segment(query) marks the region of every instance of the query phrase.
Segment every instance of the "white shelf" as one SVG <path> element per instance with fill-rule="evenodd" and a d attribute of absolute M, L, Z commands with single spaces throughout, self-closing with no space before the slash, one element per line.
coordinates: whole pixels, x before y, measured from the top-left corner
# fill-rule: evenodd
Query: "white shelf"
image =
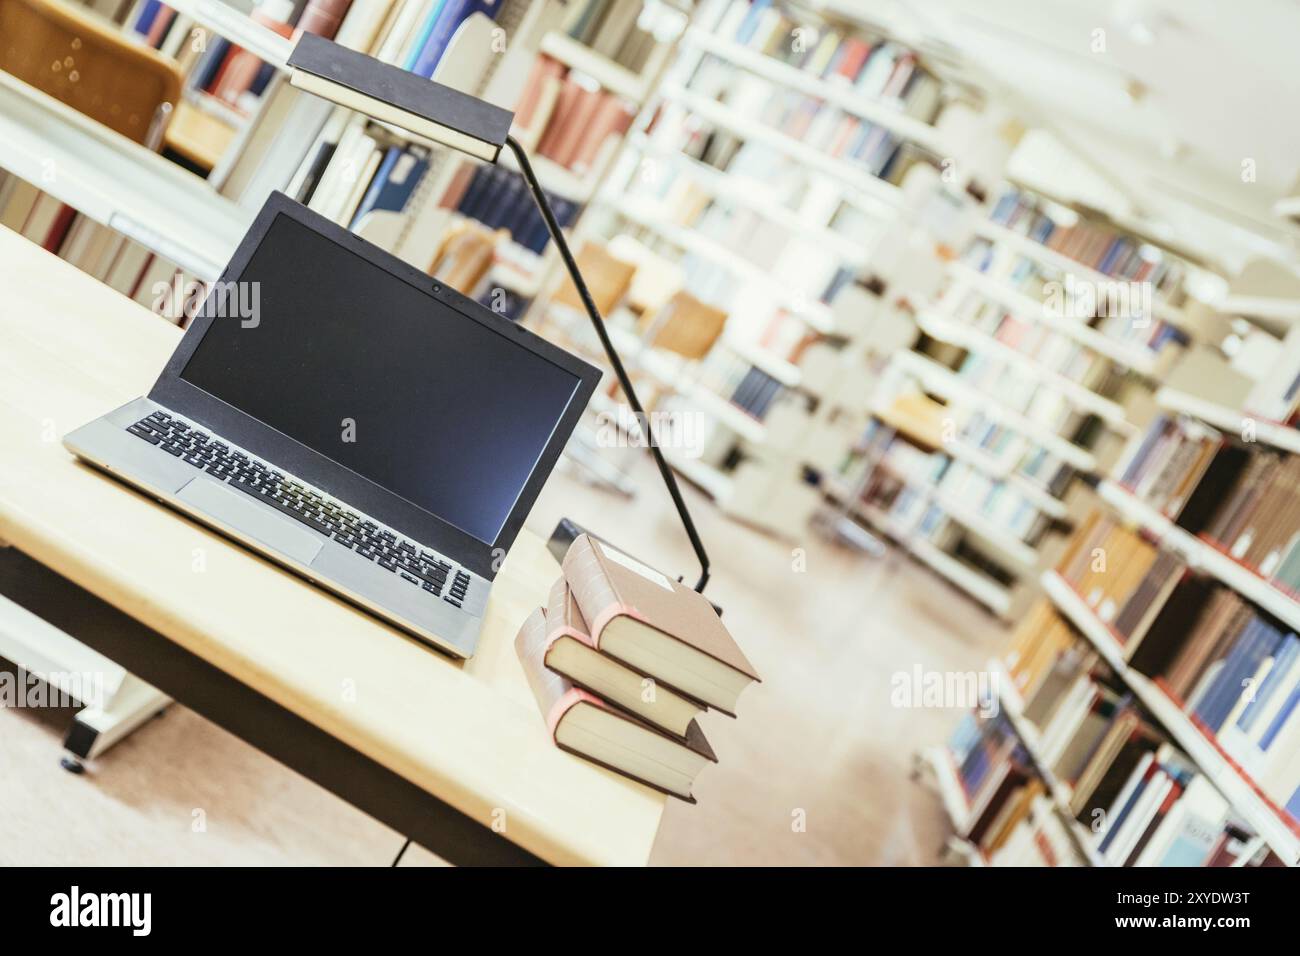
<path fill-rule="evenodd" d="M 530 151 L 528 157 L 530 165 L 544 190 L 580 203 L 588 202 L 593 192 L 596 181 L 594 177 L 583 177 L 544 156 Z M 499 165 L 520 173 L 518 161 L 511 150 L 502 150 L 498 158 Z"/>
<path fill-rule="evenodd" d="M 1061 273 L 1068 273 L 1090 282 L 1100 284 L 1135 281 L 1115 276 L 1110 276 L 1053 249 L 1044 244 L 989 220 L 982 220 L 977 227 L 977 232 L 995 243 L 1005 245 L 1019 253 Z M 1185 324 L 1186 318 L 1181 309 L 1157 299 L 1153 303 L 1153 310 L 1156 317 L 1177 326 Z"/>
<path fill-rule="evenodd" d="M 717 420 L 722 425 L 754 444 L 762 444 L 766 436 L 766 429 L 762 421 L 748 414 L 741 409 L 702 384 L 697 384 L 682 393 L 685 398 L 692 401 Z"/>
<path fill-rule="evenodd" d="M 1041 739 L 1039 729 L 1024 716 L 1023 702 L 1011 676 L 1001 662 L 995 659 L 989 662 L 988 671 L 997 681 L 1000 708 L 1006 715 L 1030 756 L 1050 796 L 1079 849 L 1092 867 L 1103 867 L 1109 865 L 1096 849 L 1090 835 L 1071 810 L 1073 794 L 1072 789 L 1058 778 L 1041 754 Z"/>
<path fill-rule="evenodd" d="M 1032 547 L 992 521 L 944 492 L 942 488 L 934 487 L 933 501 L 949 518 L 984 540 L 1005 556 L 1011 559 L 1024 571 L 1035 571 L 1038 565 L 1038 552 Z"/>
<path fill-rule="evenodd" d="M 1211 739 L 1203 733 L 1181 708 L 1152 681 L 1128 666 L 1110 629 L 1098 619 L 1086 603 L 1058 573 L 1049 570 L 1042 577 L 1043 589 L 1062 613 L 1072 621 L 1143 704 L 1243 819 L 1290 866 L 1300 865 L 1300 837 L 1280 818 L 1250 780 L 1233 767 Z"/>
<path fill-rule="evenodd" d="M 1004 616 L 1009 612 L 1013 597 L 1008 589 L 944 552 L 927 539 L 916 537 L 907 543 L 908 550 L 938 573 L 980 601 L 1000 616 Z"/>
<path fill-rule="evenodd" d="M 867 198 L 888 207 L 899 207 L 902 203 L 902 192 L 900 188 L 873 175 L 859 165 L 809 146 L 779 130 L 748 118 L 740 116 L 721 103 L 687 90 L 676 84 L 665 83 L 662 90 L 663 97 L 680 104 L 703 119 L 727 129 L 744 138 L 764 143 L 813 168 L 837 179 L 857 190 Z"/>
<path fill-rule="evenodd" d="M 833 248 L 836 254 L 847 263 L 859 265 L 866 261 L 870 249 L 867 244 L 853 239 L 826 226 L 807 222 L 795 212 L 770 198 L 770 187 L 760 180 L 733 175 L 714 168 L 677 150 L 660 147 L 644 134 L 638 132 L 629 137 L 629 143 L 644 154 L 679 164 L 696 184 L 715 197 L 743 206 L 793 233 Z"/>
<path fill-rule="evenodd" d="M 168 0 L 168 5 L 178 13 L 211 30 L 281 70 L 286 69 L 286 62 L 294 47 L 295 43 L 252 19 L 244 13 L 218 0 Z"/>
<path fill-rule="evenodd" d="M 646 94 L 646 84 L 642 77 L 566 34 L 552 31 L 544 35 L 539 46 L 540 52 L 593 79 L 606 90 L 617 95 L 639 102 Z"/>
<path fill-rule="evenodd" d="M 647 373 L 663 386 L 676 392 L 684 399 L 698 406 L 720 424 L 754 444 L 762 444 L 766 438 L 766 427 L 762 421 L 746 413 L 742 409 L 698 382 L 681 387 L 680 368 L 665 361 L 663 356 L 652 347 L 646 347 L 642 339 L 634 333 L 610 322 L 607 327 L 612 342 L 625 360 L 631 374 Z"/>
<path fill-rule="evenodd" d="M 953 273 L 986 296 L 999 302 L 1019 320 L 1049 327 L 1097 353 L 1144 374 L 1152 374 L 1157 360 L 1157 353 L 1144 346 L 1115 339 L 1080 321 L 1050 314 L 1043 304 L 1002 282 L 963 263 L 958 262 L 949 267 Z"/>
<path fill-rule="evenodd" d="M 664 454 L 665 459 L 672 468 L 688 480 L 706 492 L 715 502 L 725 503 L 730 496 L 733 486 L 733 479 L 700 460 L 688 458 L 665 449 Z"/>
<path fill-rule="evenodd" d="M 249 226 L 254 215 L 217 193 L 204 180 L 6 73 L 0 73 L 0 166 L 98 222 L 113 229 L 204 280 L 216 280 Z"/>
<path fill-rule="evenodd" d="M 724 346 L 752 365 L 788 387 L 793 388 L 798 386 L 802 379 L 802 373 L 799 367 L 769 352 L 759 345 L 724 336 L 722 342 Z"/>
<path fill-rule="evenodd" d="M 1242 564 L 1176 525 L 1168 518 L 1113 481 L 1103 481 L 1098 489 L 1100 497 L 1114 507 L 1127 522 L 1144 528 L 1168 548 L 1177 552 L 1194 568 L 1204 571 L 1277 618 L 1294 630 L 1300 631 L 1300 602 Z"/>
<path fill-rule="evenodd" d="M 1078 408 L 1097 415 L 1112 426 L 1126 430 L 1130 429 L 1121 406 L 1042 364 L 1034 358 L 997 339 L 966 324 L 932 311 L 924 311 L 919 317 L 919 325 L 930 336 L 953 345 L 1013 365 L 1058 392 Z"/>
<path fill-rule="evenodd" d="M 1155 397 L 1158 404 L 1165 409 L 1194 417 L 1225 432 L 1241 435 L 1247 421 L 1251 422 L 1256 440 L 1290 453 L 1300 453 L 1300 430 L 1283 424 L 1258 418 L 1246 412 L 1234 409 L 1163 386 L 1157 392 Z"/>
<path fill-rule="evenodd" d="M 875 467 L 885 469 L 907 485 L 923 493 L 953 521 L 974 533 L 1018 564 L 1022 570 L 1035 571 L 1038 565 L 1038 551 L 977 511 L 968 507 L 929 478 L 908 474 L 893 466 L 886 458 L 876 463 Z M 856 502 L 855 506 L 879 523 L 892 525 L 886 529 L 895 534 L 901 529 L 888 515 L 863 502 Z M 946 446 L 939 453 L 952 454 Z"/>
<path fill-rule="evenodd" d="M 971 810 L 956 770 L 953 757 L 947 747 L 942 745 L 923 750 L 921 755 L 933 773 L 937 789 L 946 814 L 956 834 L 965 842 L 971 823 Z"/>
<path fill-rule="evenodd" d="M 1273 214 L 1279 217 L 1287 219 L 1294 219 L 1300 216 L 1300 196 L 1290 196 L 1276 201 L 1273 205 L 1272 210 Z"/>
<path fill-rule="evenodd" d="M 1058 519 L 1064 519 L 1069 513 L 1064 502 L 1048 493 L 1046 489 L 1036 484 L 993 455 L 967 442 L 956 439 L 943 443 L 939 452 L 968 465 L 996 480 L 1001 481 L 1011 486 L 1043 514 Z M 870 414 L 888 423 L 888 412 L 877 402 L 869 408 Z"/>
<path fill-rule="evenodd" d="M 1089 452 L 1007 406 L 964 381 L 953 371 L 915 352 L 905 351 L 894 354 L 892 361 L 920 380 L 925 388 L 968 406 L 983 410 L 986 414 L 1036 442 L 1050 452 L 1081 471 L 1092 472 L 1097 468 L 1095 457 Z"/>
<path fill-rule="evenodd" d="M 749 48 L 735 41 L 719 37 L 698 27 L 691 27 L 686 35 L 689 44 L 728 61 L 785 89 L 792 89 L 821 99 L 848 112 L 888 129 L 896 135 L 938 153 L 943 153 L 945 149 L 940 131 L 933 126 L 906 114 L 902 110 L 865 96 L 848 83 L 835 83 Z"/>
<path fill-rule="evenodd" d="M 1268 297 L 1229 295 L 1218 301 L 1216 308 L 1221 312 L 1290 323 L 1300 321 L 1300 299 L 1289 299 Z"/>
<path fill-rule="evenodd" d="M 745 281 L 765 286 L 771 290 L 781 307 L 805 321 L 817 331 L 829 331 L 832 324 L 830 310 L 822 303 L 810 303 L 805 297 L 792 295 L 765 271 L 719 243 L 674 222 L 657 209 L 658 203 L 621 198 L 611 203 L 611 208 L 629 220 L 656 233 L 687 252 L 714 262 Z"/>

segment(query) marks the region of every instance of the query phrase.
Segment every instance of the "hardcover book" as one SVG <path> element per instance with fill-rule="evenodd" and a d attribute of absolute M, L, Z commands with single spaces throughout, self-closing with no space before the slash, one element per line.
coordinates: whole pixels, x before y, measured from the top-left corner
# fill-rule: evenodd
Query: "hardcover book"
<path fill-rule="evenodd" d="M 515 648 L 551 736 L 559 748 L 690 803 L 696 802 L 690 791 L 697 774 L 709 763 L 718 761 L 703 734 L 695 724 L 687 739 L 674 737 L 614 707 L 544 666 L 547 643 L 546 613 L 538 607 L 526 619 L 516 639 Z"/>
<path fill-rule="evenodd" d="M 710 706 L 734 716 L 737 698 L 747 685 L 760 679 L 706 598 L 643 563 L 585 534 L 574 541 L 563 561 L 564 574 L 599 651 L 621 661 Z"/>

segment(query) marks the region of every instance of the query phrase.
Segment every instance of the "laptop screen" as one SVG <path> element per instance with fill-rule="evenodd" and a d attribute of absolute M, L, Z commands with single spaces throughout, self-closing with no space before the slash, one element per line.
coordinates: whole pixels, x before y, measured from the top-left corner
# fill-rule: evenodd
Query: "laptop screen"
<path fill-rule="evenodd" d="M 486 543 L 495 541 L 580 384 L 577 377 L 522 345 L 431 297 L 287 216 L 278 215 L 234 287 L 240 301 L 215 319 L 180 374 L 182 379 Z"/>

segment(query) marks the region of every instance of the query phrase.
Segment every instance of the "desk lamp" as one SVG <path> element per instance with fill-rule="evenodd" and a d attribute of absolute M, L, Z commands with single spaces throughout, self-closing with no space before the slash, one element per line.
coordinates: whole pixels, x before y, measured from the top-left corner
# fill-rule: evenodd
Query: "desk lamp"
<path fill-rule="evenodd" d="M 513 113 L 492 104 L 306 32 L 299 39 L 288 60 L 292 86 L 492 164 L 498 161 L 502 148 L 510 149 L 559 253 L 628 402 L 646 434 L 652 455 L 702 569 L 694 590 L 702 593 L 710 577 L 709 560 L 674 476 L 659 447 L 657 439 L 547 199 L 520 144 L 509 134 Z"/>

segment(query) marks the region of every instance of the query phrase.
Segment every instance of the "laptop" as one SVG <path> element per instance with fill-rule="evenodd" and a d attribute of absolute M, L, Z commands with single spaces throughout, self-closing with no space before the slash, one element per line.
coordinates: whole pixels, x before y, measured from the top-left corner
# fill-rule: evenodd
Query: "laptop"
<path fill-rule="evenodd" d="M 600 370 L 451 289 L 279 193 L 271 195 L 149 393 L 66 435 L 64 445 L 81 459 L 447 653 L 466 658 L 473 655 L 492 581 L 598 382 Z"/>

